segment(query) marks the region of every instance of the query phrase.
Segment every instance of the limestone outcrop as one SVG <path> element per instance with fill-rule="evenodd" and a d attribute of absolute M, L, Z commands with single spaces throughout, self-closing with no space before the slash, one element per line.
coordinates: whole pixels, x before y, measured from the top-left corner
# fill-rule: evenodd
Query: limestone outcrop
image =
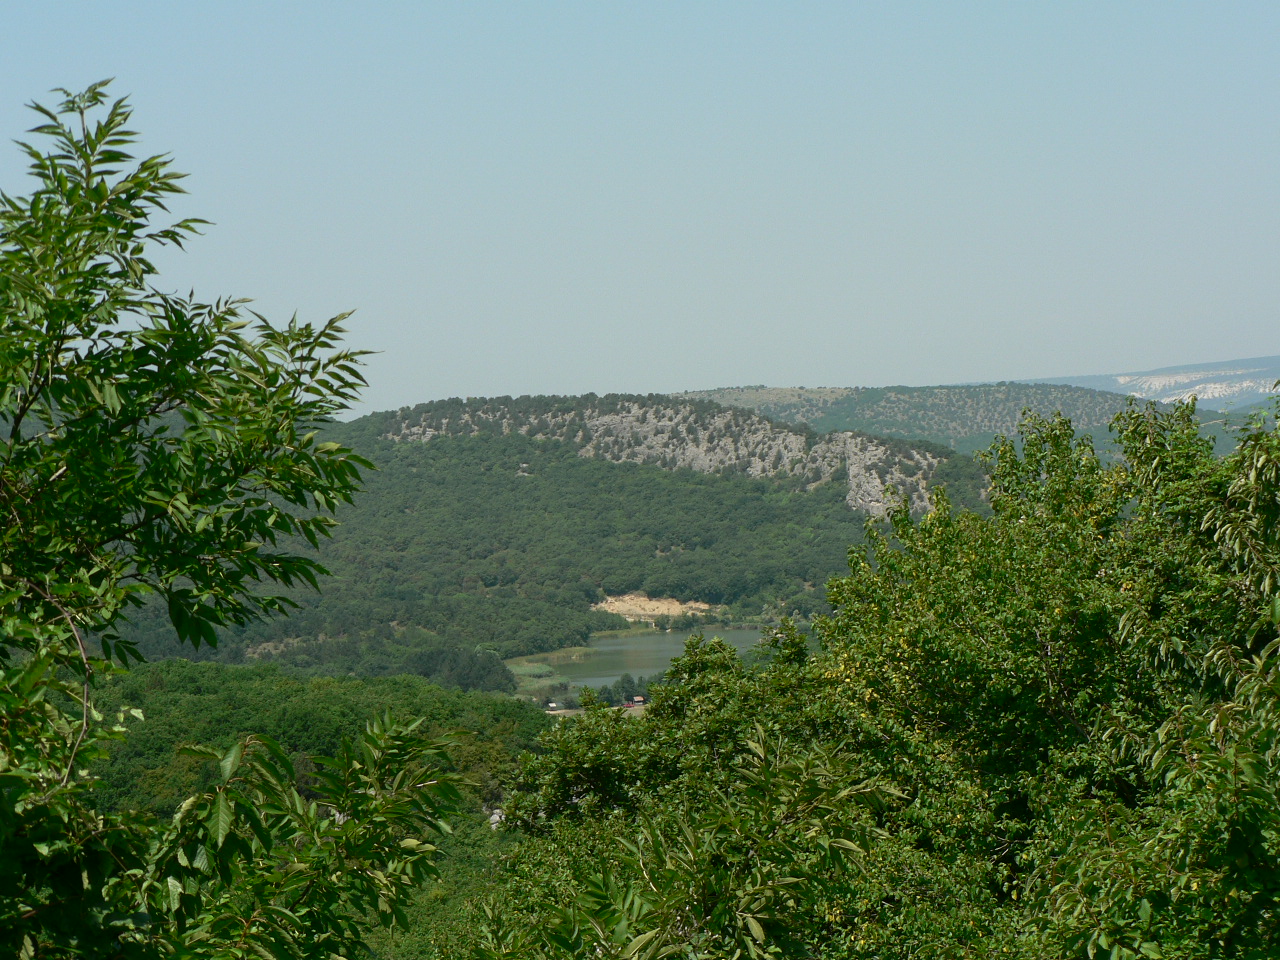
<path fill-rule="evenodd" d="M 943 456 L 905 442 L 845 431 L 818 436 L 802 427 L 776 423 L 750 411 L 667 397 L 586 397 L 580 398 L 529 398 L 443 402 L 400 411 L 386 437 L 403 442 L 428 442 L 437 436 L 516 432 L 535 438 L 559 439 L 575 445 L 579 455 L 612 461 L 654 464 L 666 469 L 688 469 L 704 473 L 741 473 L 755 477 L 792 477 L 810 487 L 833 481 L 846 485 L 849 507 L 882 516 L 887 509 L 887 487 L 908 498 L 913 510 L 922 511 L 928 506 L 928 482 Z"/>

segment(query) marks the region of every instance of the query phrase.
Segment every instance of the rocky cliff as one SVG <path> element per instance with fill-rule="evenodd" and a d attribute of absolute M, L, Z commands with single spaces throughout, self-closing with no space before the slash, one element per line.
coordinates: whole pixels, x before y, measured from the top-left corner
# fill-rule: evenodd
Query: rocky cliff
<path fill-rule="evenodd" d="M 754 477 L 793 477 L 808 486 L 836 482 L 846 485 L 849 507 L 881 516 L 886 511 L 886 486 L 908 497 L 914 510 L 926 509 L 928 483 L 948 451 L 931 445 L 889 440 L 847 430 L 819 436 L 801 427 L 775 423 L 753 412 L 712 403 L 659 396 L 587 396 L 579 398 L 508 398 L 444 401 L 403 409 L 392 417 L 386 437 L 401 442 L 430 442 L 435 436 L 517 432 L 536 438 L 558 439 L 576 445 L 579 455 L 614 461 L 653 464 L 666 469 L 685 468 L 704 473 L 739 472 Z"/>

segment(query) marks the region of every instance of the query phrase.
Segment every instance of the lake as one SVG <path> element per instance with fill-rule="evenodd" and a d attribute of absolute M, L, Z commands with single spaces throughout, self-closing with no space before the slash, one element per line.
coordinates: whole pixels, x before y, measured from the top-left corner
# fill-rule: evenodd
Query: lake
<path fill-rule="evenodd" d="M 638 633 L 615 637 L 594 638 L 590 650 L 579 659 L 556 662 L 556 671 L 570 680 L 571 684 L 597 688 L 603 685 L 611 685 L 625 672 L 637 679 L 665 671 L 673 659 L 683 653 L 688 633 L 673 630 L 669 632 Z M 761 630 L 739 630 L 706 628 L 706 637 L 718 636 L 742 653 L 757 645 L 761 635 Z"/>

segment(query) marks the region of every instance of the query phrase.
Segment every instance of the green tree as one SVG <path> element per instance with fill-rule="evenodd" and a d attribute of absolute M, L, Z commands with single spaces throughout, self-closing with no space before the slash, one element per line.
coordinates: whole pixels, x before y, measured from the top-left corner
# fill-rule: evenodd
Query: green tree
<path fill-rule="evenodd" d="M 768 663 L 747 665 L 714 644 L 692 643 L 640 719 L 595 710 L 551 730 L 542 753 L 525 759 L 507 801 L 508 824 L 526 835 L 509 867 L 511 884 L 476 955 L 627 955 L 733 956 L 756 952 L 836 958 L 1258 958 L 1277 956 L 1280 943 L 1280 433 L 1257 421 L 1221 459 L 1200 436 L 1191 406 L 1165 411 L 1133 406 L 1112 425 L 1122 458 L 1105 465 L 1063 418 L 1024 420 L 1020 442 L 1001 442 L 992 450 L 991 516 L 959 512 L 939 496 L 930 515 L 913 519 L 903 506 L 827 591 L 834 613 L 814 621 L 816 652 L 794 631 L 772 641 Z M 759 872 L 744 886 L 716 825 L 752 823 L 751 802 L 784 811 L 792 786 L 782 770 L 821 754 L 843 785 L 893 783 L 868 821 L 848 796 L 823 809 L 778 862 L 758 838 L 749 843 Z M 834 882 L 812 885 L 822 839 L 864 822 L 849 869 Z M 765 717 L 779 775 L 760 781 L 749 777 L 753 719 Z M 724 905 L 736 896 L 784 907 L 758 933 Z M 695 921 L 668 908 L 682 899 L 698 904 Z M 536 935 L 522 940 L 510 921 L 523 917 Z"/>
<path fill-rule="evenodd" d="M 364 462 L 337 444 L 316 442 L 313 428 L 349 404 L 362 384 L 358 352 L 340 349 L 341 316 L 318 327 L 295 321 L 276 328 L 235 300 L 206 304 L 157 289 L 149 248 L 184 242 L 200 221 L 157 224 L 181 179 L 164 157 L 131 158 L 130 108 L 98 84 L 50 109 L 35 104 L 46 149 L 22 143 L 37 185 L 29 196 L 0 195 L 0 590 L 0 943 L 7 953 L 36 957 L 82 955 L 347 956 L 360 943 L 366 914 L 393 920 L 401 891 L 431 870 L 431 847 L 421 835 L 438 828 L 453 788 L 434 771 L 443 749 L 403 727 L 381 723 L 323 767 L 312 799 L 304 801 L 287 758 L 270 741 L 250 737 L 219 756 L 215 789 L 186 801 L 168 826 L 134 814 L 104 815 L 95 809 L 85 766 L 122 727 L 99 718 L 92 702 L 94 678 L 137 657 L 117 631 L 125 613 L 153 596 L 162 599 L 179 638 L 193 645 L 216 642 L 216 628 L 277 612 L 288 603 L 259 585 L 314 583 L 323 571 L 315 559 L 288 549 L 298 537 L 315 544 L 333 525 L 332 510 L 356 491 Z"/>

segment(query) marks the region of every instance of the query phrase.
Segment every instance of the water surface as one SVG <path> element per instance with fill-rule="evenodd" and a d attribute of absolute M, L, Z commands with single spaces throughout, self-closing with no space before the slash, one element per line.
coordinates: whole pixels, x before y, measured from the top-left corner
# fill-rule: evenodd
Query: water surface
<path fill-rule="evenodd" d="M 593 638 L 590 650 L 579 659 L 556 662 L 556 671 L 569 679 L 572 685 L 581 685 L 597 688 L 603 685 L 611 685 L 625 673 L 631 674 L 633 678 L 650 677 L 666 670 L 672 660 L 683 653 L 688 633 L 674 630 L 669 632 L 635 633 L 617 637 Z M 761 630 L 736 630 L 707 628 L 706 637 L 718 636 L 742 653 L 750 649 L 761 639 Z"/>

